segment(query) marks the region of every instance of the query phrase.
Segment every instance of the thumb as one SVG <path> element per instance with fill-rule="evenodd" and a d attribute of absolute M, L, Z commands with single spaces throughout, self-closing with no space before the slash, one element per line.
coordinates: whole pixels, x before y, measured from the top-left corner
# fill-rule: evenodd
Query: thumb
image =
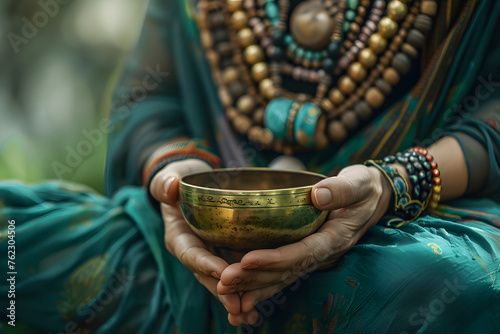
<path fill-rule="evenodd" d="M 176 203 L 179 199 L 179 180 L 185 175 L 192 173 L 206 171 L 213 168 L 207 163 L 198 159 L 186 159 L 188 160 L 179 161 L 168 164 L 155 175 L 150 186 L 150 191 L 153 197 L 160 202 L 172 205 Z"/>
<path fill-rule="evenodd" d="M 325 179 L 315 184 L 312 190 L 312 200 L 315 207 L 321 210 L 332 211 L 338 209 L 347 207 L 361 201 L 366 195 L 367 189 L 366 185 L 371 183 L 370 179 L 366 177 L 367 173 L 360 169 L 365 166 L 350 166 L 349 169 L 342 172 L 337 176 Z"/>

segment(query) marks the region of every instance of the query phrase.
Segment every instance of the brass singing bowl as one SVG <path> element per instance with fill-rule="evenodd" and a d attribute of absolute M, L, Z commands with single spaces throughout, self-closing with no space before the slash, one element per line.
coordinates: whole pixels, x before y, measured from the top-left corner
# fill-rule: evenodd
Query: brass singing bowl
<path fill-rule="evenodd" d="M 272 248 L 295 242 L 316 231 L 325 220 L 327 213 L 314 207 L 311 200 L 311 190 L 314 184 L 324 179 L 323 175 L 308 172 L 262 168 L 238 168 L 234 169 L 221 169 L 187 175 L 180 180 L 180 205 L 182 213 L 194 232 L 209 245 L 236 250 L 248 250 L 264 248 Z"/>

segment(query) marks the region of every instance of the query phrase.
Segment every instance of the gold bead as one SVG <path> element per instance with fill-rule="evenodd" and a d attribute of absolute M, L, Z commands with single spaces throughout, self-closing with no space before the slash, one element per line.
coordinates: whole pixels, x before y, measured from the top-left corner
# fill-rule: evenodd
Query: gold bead
<path fill-rule="evenodd" d="M 377 57 L 374 53 L 370 48 L 366 48 L 362 50 L 361 50 L 358 57 L 359 62 L 360 62 L 364 67 L 369 68 L 373 67 L 376 63 L 377 61 Z"/>
<path fill-rule="evenodd" d="M 246 114 L 250 114 L 254 111 L 255 107 L 255 98 L 249 95 L 243 95 L 243 96 L 239 98 L 236 105 L 239 112 Z"/>
<path fill-rule="evenodd" d="M 242 29 L 246 27 L 248 23 L 248 19 L 247 15 L 244 11 L 238 10 L 233 13 L 231 19 L 233 27 L 234 28 L 238 30 Z"/>
<path fill-rule="evenodd" d="M 436 193 L 435 192 L 432 196 L 432 200 L 435 202 L 439 202 L 440 200 L 440 194 Z"/>
<path fill-rule="evenodd" d="M 434 185 L 433 188 L 433 192 L 437 194 L 439 194 L 441 191 L 441 186 L 437 185 Z"/>
<path fill-rule="evenodd" d="M 250 45 L 255 43 L 255 37 L 251 29 L 249 28 L 244 28 L 238 32 L 238 37 L 239 43 L 241 47 L 246 47 Z"/>
<path fill-rule="evenodd" d="M 237 68 L 234 66 L 229 66 L 222 71 L 222 80 L 225 85 L 227 85 L 237 80 L 239 76 L 239 72 Z"/>
<path fill-rule="evenodd" d="M 400 79 L 400 75 L 399 74 L 394 68 L 390 67 L 386 69 L 385 69 L 383 73 L 383 79 L 390 83 L 390 84 L 394 86 L 399 83 Z"/>
<path fill-rule="evenodd" d="M 339 89 L 335 88 L 334 88 L 330 90 L 329 95 L 329 99 L 336 105 L 338 105 L 343 102 L 345 98 L 343 94 L 341 93 Z"/>
<path fill-rule="evenodd" d="M 268 99 L 272 99 L 274 95 L 274 88 L 273 83 L 271 79 L 268 78 L 263 80 L 259 83 L 259 90 L 262 95 Z"/>
<path fill-rule="evenodd" d="M 253 79 L 258 82 L 263 80 L 269 76 L 269 71 L 267 63 L 263 62 L 259 62 L 252 66 L 251 73 Z"/>
<path fill-rule="evenodd" d="M 403 2 L 399 1 L 392 1 L 388 4 L 387 9 L 387 11 L 389 18 L 395 21 L 399 21 L 403 19 L 406 15 L 408 11 L 407 7 Z"/>
<path fill-rule="evenodd" d="M 339 79 L 338 87 L 341 92 L 345 94 L 349 94 L 353 92 L 356 87 L 356 85 L 354 81 L 348 76 L 345 75 Z"/>
<path fill-rule="evenodd" d="M 346 130 L 340 121 L 331 121 L 328 126 L 328 134 L 330 138 L 333 142 L 339 142 L 343 140 L 347 137 L 347 132 Z"/>
<path fill-rule="evenodd" d="M 227 0 L 227 3 L 229 10 L 234 11 L 238 10 L 242 8 L 243 0 Z"/>
<path fill-rule="evenodd" d="M 383 17 L 380 21 L 378 25 L 379 34 L 383 37 L 386 38 L 390 38 L 394 36 L 397 33 L 398 27 L 397 23 L 395 21 L 388 17 Z"/>
<path fill-rule="evenodd" d="M 370 38 L 368 44 L 370 48 L 374 53 L 378 54 L 386 50 L 387 46 L 387 40 L 378 33 L 374 33 Z"/>
<path fill-rule="evenodd" d="M 365 99 L 369 106 L 375 109 L 380 107 L 383 103 L 385 101 L 385 97 L 381 91 L 377 88 L 376 87 L 372 87 L 367 90 L 367 91 L 365 95 Z"/>
<path fill-rule="evenodd" d="M 363 81 L 366 78 L 367 72 L 366 70 L 361 63 L 357 62 L 351 64 L 348 69 L 347 72 L 350 77 L 356 81 L 359 82 Z"/>
<path fill-rule="evenodd" d="M 255 64 L 264 60 L 264 54 L 261 48 L 258 46 L 254 44 L 247 47 L 244 51 L 244 57 L 247 63 L 251 64 Z"/>

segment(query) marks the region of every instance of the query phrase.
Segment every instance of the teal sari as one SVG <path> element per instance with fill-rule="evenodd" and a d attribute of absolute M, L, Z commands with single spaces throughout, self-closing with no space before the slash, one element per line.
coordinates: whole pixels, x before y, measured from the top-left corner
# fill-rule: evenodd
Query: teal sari
<path fill-rule="evenodd" d="M 152 0 L 138 49 L 128 63 L 117 91 L 118 96 L 125 96 L 149 74 L 159 85 L 144 98 L 132 103 L 126 98 L 113 110 L 106 180 L 107 197 L 95 193 L 86 187 L 63 183 L 47 183 L 32 187 L 11 183 L 0 184 L 0 248 L 7 253 L 9 225 L 15 225 L 15 327 L 8 325 L 10 319 L 4 316 L 0 328 L 3 333 L 285 333 L 500 333 L 500 205 L 490 198 L 498 197 L 500 186 L 500 122 L 498 105 L 490 105 L 499 94 L 498 83 L 500 46 L 497 40 L 500 3 L 496 1 L 442 1 L 442 12 L 431 41 L 421 60 L 428 70 L 417 69 L 401 87 L 402 93 L 392 98 L 369 124 L 342 145 L 334 145 L 321 153 L 297 155 L 310 170 L 333 175 L 343 166 L 386 155 L 419 143 L 430 143 L 445 135 L 454 136 L 462 145 L 471 171 L 477 170 L 475 155 L 485 151 L 490 161 L 485 189 L 475 189 L 476 173 L 470 172 L 468 193 L 476 196 L 441 204 L 429 214 L 397 229 L 375 226 L 332 268 L 308 274 L 268 300 L 257 305 L 258 324 L 233 327 L 228 323 L 226 310 L 165 247 L 163 222 L 148 200 L 146 192 L 141 186 L 141 170 L 146 156 L 156 144 L 180 135 L 204 139 L 221 158 L 225 166 L 265 166 L 277 155 L 263 150 L 233 132 L 224 117 L 194 23 L 194 6 L 186 1 Z M 466 116 L 454 112 L 454 104 L 461 103 L 482 83 L 480 78 L 493 81 L 488 98 Z M 0 303 L 5 311 L 12 299 L 8 295 L 11 285 L 4 279 L 0 284 Z M 4 273 L 10 272 L 6 258 L 1 267 Z"/>

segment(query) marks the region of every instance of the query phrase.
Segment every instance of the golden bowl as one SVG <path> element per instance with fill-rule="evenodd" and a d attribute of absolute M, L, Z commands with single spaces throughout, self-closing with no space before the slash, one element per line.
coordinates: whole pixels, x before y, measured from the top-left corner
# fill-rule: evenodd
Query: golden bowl
<path fill-rule="evenodd" d="M 187 175 L 180 180 L 180 207 L 185 218 L 194 232 L 209 245 L 236 250 L 248 250 L 264 248 L 272 248 L 297 241 L 314 232 L 321 226 L 327 216 L 327 211 L 322 211 L 314 207 L 311 200 L 311 190 L 314 184 L 324 179 L 323 175 L 308 172 L 262 168 L 237 168 L 233 169 L 221 169 Z"/>

